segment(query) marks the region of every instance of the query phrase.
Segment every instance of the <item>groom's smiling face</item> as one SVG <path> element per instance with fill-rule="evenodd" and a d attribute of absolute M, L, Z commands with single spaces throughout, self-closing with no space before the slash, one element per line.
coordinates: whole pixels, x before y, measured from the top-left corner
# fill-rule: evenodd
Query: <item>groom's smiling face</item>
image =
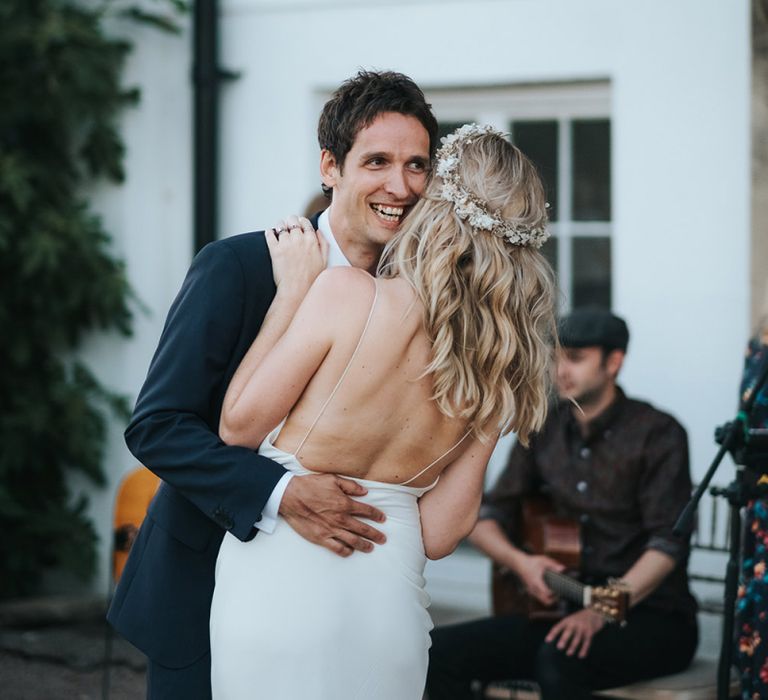
<path fill-rule="evenodd" d="M 325 185 L 334 188 L 329 221 L 335 237 L 342 248 L 353 247 L 379 249 L 390 240 L 407 214 L 422 194 L 426 183 L 429 166 L 429 133 L 416 117 L 393 112 L 386 112 L 381 114 L 368 126 L 359 131 L 351 148 L 342 164 L 337 163 L 330 151 L 323 151 L 321 157 L 321 172 Z"/>

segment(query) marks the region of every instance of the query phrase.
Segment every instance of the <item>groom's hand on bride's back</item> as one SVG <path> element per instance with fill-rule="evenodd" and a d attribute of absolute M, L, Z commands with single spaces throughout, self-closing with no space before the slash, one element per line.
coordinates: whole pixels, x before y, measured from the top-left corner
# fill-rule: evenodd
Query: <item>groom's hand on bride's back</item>
<path fill-rule="evenodd" d="M 368 552 L 373 549 L 373 543 L 383 544 L 386 538 L 383 533 L 360 519 L 382 522 L 386 519 L 380 510 L 354 499 L 355 496 L 363 496 L 368 490 L 351 480 L 331 474 L 314 474 L 294 477 L 289 481 L 278 511 L 295 531 L 309 541 L 324 547 L 341 556 L 348 556 L 355 551 Z"/>

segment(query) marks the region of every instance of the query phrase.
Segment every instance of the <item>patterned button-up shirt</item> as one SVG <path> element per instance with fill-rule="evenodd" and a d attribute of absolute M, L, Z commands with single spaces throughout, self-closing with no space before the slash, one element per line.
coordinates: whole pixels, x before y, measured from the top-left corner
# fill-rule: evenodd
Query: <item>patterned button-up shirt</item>
<path fill-rule="evenodd" d="M 581 537 L 581 577 L 584 582 L 595 583 L 624 575 L 648 548 L 662 551 L 676 560 L 677 567 L 644 602 L 647 606 L 680 611 L 693 618 L 697 605 L 688 590 L 687 569 L 689 538 L 674 537 L 672 528 L 691 494 L 686 432 L 675 419 L 645 403 L 627 398 L 619 388 L 615 402 L 587 425 L 583 435 L 573 415 L 573 408 L 567 401 L 553 408 L 541 432 L 533 437 L 528 449 L 518 443 L 513 450 L 508 464 L 492 491 L 485 496 L 480 518 L 495 518 L 514 542 L 514 525 L 518 518 L 521 499 L 526 495 L 544 493 L 551 497 L 556 513 L 579 521 Z"/>

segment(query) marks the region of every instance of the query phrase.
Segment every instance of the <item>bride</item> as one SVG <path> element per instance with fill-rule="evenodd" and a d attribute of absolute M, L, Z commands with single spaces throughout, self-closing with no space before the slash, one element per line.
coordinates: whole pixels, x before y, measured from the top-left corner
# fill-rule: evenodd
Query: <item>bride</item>
<path fill-rule="evenodd" d="M 542 425 L 545 415 L 554 327 L 552 271 L 537 250 L 546 238 L 546 207 L 541 181 L 525 156 L 492 128 L 466 125 L 445 139 L 437 154 L 436 169 L 424 195 L 384 251 L 376 278 L 357 268 L 332 268 L 319 274 L 300 303 L 276 297 L 260 332 L 233 378 L 224 401 L 219 432 L 225 443 L 257 449 L 298 476 L 323 471 L 354 479 L 368 490 L 361 499 L 387 514 L 381 529 L 388 540 L 365 556 L 340 557 L 305 540 L 280 519 L 273 534 L 244 543 L 226 534 L 218 558 L 211 618 L 212 684 L 215 700 L 255 698 L 334 700 L 417 700 L 423 697 L 431 624 L 423 575 L 426 556 L 434 560 L 448 555 L 475 525 L 486 466 L 499 434 L 513 429 L 523 442 Z M 279 237 L 267 231 L 269 250 L 276 262 L 298 252 L 316 257 L 318 273 L 324 266 L 323 249 L 308 221 Z"/>

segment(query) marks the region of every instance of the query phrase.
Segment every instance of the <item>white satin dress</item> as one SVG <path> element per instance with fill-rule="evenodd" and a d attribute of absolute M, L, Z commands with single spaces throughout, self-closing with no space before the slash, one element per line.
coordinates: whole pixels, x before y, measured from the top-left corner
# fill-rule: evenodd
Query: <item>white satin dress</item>
<path fill-rule="evenodd" d="M 407 485 L 439 461 L 442 456 L 406 482 L 394 484 L 355 478 L 369 491 L 359 499 L 378 508 L 386 514 L 386 523 L 375 525 L 387 535 L 386 544 L 376 545 L 371 553 L 354 553 L 345 559 L 302 538 L 280 517 L 272 535 L 261 534 L 245 544 L 230 534 L 224 537 L 216 565 L 216 582 L 211 613 L 212 687 L 214 700 L 421 700 L 425 683 L 432 622 L 427 610 L 429 600 L 424 588 L 425 558 L 417 499 L 431 487 L 418 488 Z M 300 478 L 308 473 L 295 456 L 274 446 L 281 425 L 263 441 L 258 453 L 277 461 Z M 333 397 L 357 354 L 375 307 L 377 294 L 357 347 L 322 412 Z M 297 453 L 318 420 L 313 422 Z"/>

